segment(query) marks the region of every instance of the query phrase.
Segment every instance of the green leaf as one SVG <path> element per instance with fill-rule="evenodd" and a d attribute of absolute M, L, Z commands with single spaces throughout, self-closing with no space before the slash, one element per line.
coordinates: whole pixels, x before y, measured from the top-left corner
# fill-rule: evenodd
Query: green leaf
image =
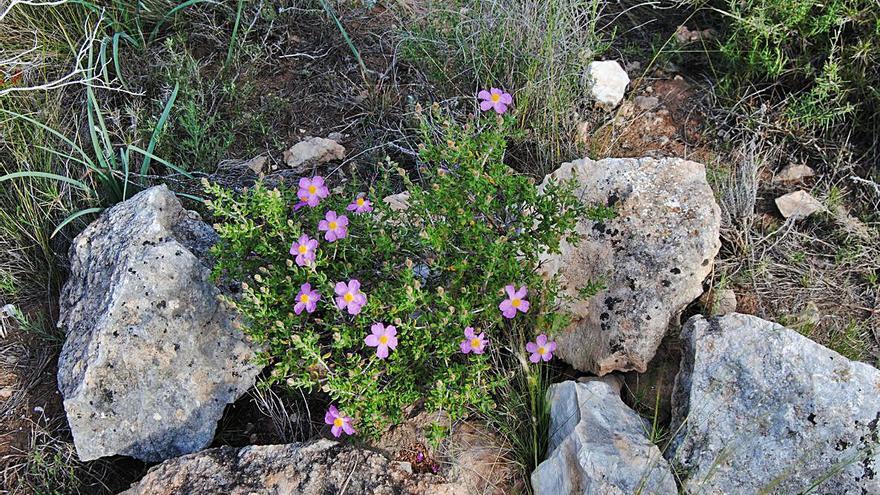
<path fill-rule="evenodd" d="M 146 150 L 144 160 L 140 172 L 141 176 L 144 176 L 148 173 L 154 149 L 160 137 L 165 124 L 169 117 L 173 105 L 177 97 L 179 89 L 179 83 L 176 83 L 174 88 L 166 104 L 154 129 Z"/>
<path fill-rule="evenodd" d="M 53 237 L 60 231 L 68 224 L 73 221 L 85 215 L 94 213 L 98 213 L 102 212 L 104 208 L 87 208 L 74 213 L 65 218 L 55 229 L 52 233 L 50 237 Z"/>
<path fill-rule="evenodd" d="M 8 174 L 0 177 L 0 182 L 2 182 L 17 178 L 44 178 L 58 181 L 70 184 L 78 188 L 91 194 L 95 192 L 83 182 L 65 176 L 52 173 L 35 171 L 22 171 Z"/>

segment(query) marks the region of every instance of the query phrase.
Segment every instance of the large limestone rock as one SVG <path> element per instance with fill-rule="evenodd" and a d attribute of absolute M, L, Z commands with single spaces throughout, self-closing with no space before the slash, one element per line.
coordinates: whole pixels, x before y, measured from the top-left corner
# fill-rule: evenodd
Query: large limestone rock
<path fill-rule="evenodd" d="M 620 384 L 614 376 L 598 379 L 588 379 L 583 382 L 568 381 L 552 385 L 547 393 L 551 404 L 550 437 L 547 459 L 541 463 L 531 476 L 532 486 L 536 495 L 578 494 L 591 495 L 631 495 L 637 493 L 657 495 L 676 495 L 677 489 L 672 472 L 657 446 L 651 443 L 646 436 L 648 426 L 639 415 L 624 404 L 620 397 Z"/>
<path fill-rule="evenodd" d="M 148 461 L 157 461 L 202 449 L 210 443 L 223 408 L 251 387 L 258 370 L 251 362 L 255 354 L 235 325 L 235 315 L 219 303 L 217 290 L 208 278 L 209 270 L 200 260 L 213 242 L 215 233 L 192 212 L 188 212 L 164 185 L 146 190 L 107 211 L 72 241 L 70 277 L 61 295 L 59 324 L 68 333 L 59 361 L 58 382 L 77 451 L 83 461 L 111 455 L 125 455 Z"/>
<path fill-rule="evenodd" d="M 682 308 L 702 294 L 702 280 L 711 272 L 714 258 L 720 247 L 720 211 L 706 179 L 703 165 L 685 159 L 628 159 L 580 160 L 564 164 L 545 179 L 542 190 L 550 179 L 560 180 L 577 179 L 579 186 L 576 192 L 585 204 L 616 208 L 616 218 L 600 221 L 582 220 L 576 228 L 582 237 L 577 247 L 563 241 L 560 254 L 547 256 L 541 269 L 546 276 L 559 275 L 564 293 L 576 300 L 565 307 L 575 318 L 573 324 L 557 336 L 557 355 L 578 369 L 602 375 L 616 370 L 644 372 L 671 322 L 676 323 Z M 580 298 L 579 289 L 590 283 L 603 282 L 606 288 L 588 299 Z"/>
<path fill-rule="evenodd" d="M 120 495 L 198 495 L 209 494 L 242 495 L 263 494 L 286 495 L 363 494 L 384 495 L 401 494 L 450 495 L 467 494 L 462 488 L 447 484 L 438 476 L 427 474 L 413 474 L 408 463 L 393 462 L 378 453 L 346 446 L 326 439 L 310 444 L 295 444 L 247 447 L 240 449 L 228 447 L 216 448 L 170 460 L 150 470 L 143 479 Z"/>
<path fill-rule="evenodd" d="M 852 361 L 780 325 L 752 316 L 734 313 L 723 317 L 708 319 L 698 316 L 687 321 L 682 336 L 683 359 L 673 395 L 673 431 L 680 431 L 668 454 L 680 465 L 685 476 L 683 486 L 685 493 L 702 494 L 755 493 L 790 494 L 810 492 L 831 495 L 880 493 L 878 434 L 880 412 L 880 371 L 866 364 Z"/>

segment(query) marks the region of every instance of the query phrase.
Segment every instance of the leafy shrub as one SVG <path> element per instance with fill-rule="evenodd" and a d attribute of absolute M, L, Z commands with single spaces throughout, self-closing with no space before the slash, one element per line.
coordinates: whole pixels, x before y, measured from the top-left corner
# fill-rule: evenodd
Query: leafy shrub
<path fill-rule="evenodd" d="M 842 123 L 851 123 L 865 119 L 877 121 L 880 104 L 880 75 L 877 68 L 880 63 L 880 4 L 873 0 L 832 0 L 828 2 L 816 2 L 812 0 L 720 0 L 711 4 L 725 15 L 726 34 L 721 43 L 721 53 L 731 65 L 731 74 L 751 80 L 782 81 L 795 91 L 794 101 L 789 107 L 788 116 L 794 124 L 808 128 L 824 129 Z"/>
<path fill-rule="evenodd" d="M 503 161 L 511 116 L 460 126 L 446 120 L 437 128 L 423 120 L 424 143 L 420 157 L 428 166 L 418 169 L 419 181 L 388 160 L 373 183 L 354 181 L 338 186 L 316 207 L 302 206 L 296 210 L 298 189 L 284 184 L 272 189 L 260 184 L 239 195 L 215 185 L 207 185 L 209 209 L 220 219 L 216 229 L 221 239 L 214 249 L 216 279 L 241 282 L 242 293 L 230 300 L 243 316 L 245 332 L 266 348 L 259 360 L 273 369 L 267 382 L 323 390 L 349 415 L 354 417 L 357 430 L 370 436 L 403 419 L 403 409 L 424 398 L 427 410 L 444 410 L 456 419 L 474 411 L 488 412 L 493 406 L 492 393 L 509 378 L 493 372 L 489 352 L 499 352 L 512 331 L 550 334 L 567 320 L 558 310 L 557 283 L 543 280 L 536 272 L 540 252 L 557 250 L 561 237 L 572 237 L 574 225 L 584 210 L 572 193 L 573 184 L 552 184 L 539 196 L 532 179 L 513 173 Z M 334 285 L 357 279 L 367 300 L 359 314 L 351 315 L 334 305 Z M 503 318 L 498 307 L 508 284 L 528 287 L 531 310 L 510 320 Z M 364 342 L 375 322 L 396 326 L 399 343 L 386 359 L 378 359 L 376 350 Z M 316 227 L 330 209 L 349 218 L 348 235 L 334 242 L 326 241 Z M 321 241 L 311 266 L 299 266 L 288 250 L 304 234 Z M 462 354 L 460 346 L 466 326 L 485 332 L 490 342 L 486 354 Z M 315 313 L 294 314 L 302 283 L 321 293 Z M 381 200 L 399 180 L 409 193 L 407 210 L 395 210 Z M 360 193 L 373 202 L 374 211 L 360 214 L 345 210 Z"/>

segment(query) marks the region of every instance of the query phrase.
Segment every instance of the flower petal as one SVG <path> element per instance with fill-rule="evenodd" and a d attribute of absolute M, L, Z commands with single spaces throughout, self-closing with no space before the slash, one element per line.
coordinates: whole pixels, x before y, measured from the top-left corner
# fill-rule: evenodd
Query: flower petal
<path fill-rule="evenodd" d="M 480 91 L 479 91 L 477 96 L 478 98 L 483 100 L 487 100 L 491 99 L 491 94 L 486 90 L 482 90 Z"/>
<path fill-rule="evenodd" d="M 491 101 L 492 100 L 485 100 L 480 103 L 480 107 L 481 111 L 487 111 L 491 109 L 494 105 Z"/>
<path fill-rule="evenodd" d="M 507 293 L 508 298 L 512 298 L 516 297 L 516 291 L 514 285 L 508 285 L 504 288 L 506 295 Z"/>
<path fill-rule="evenodd" d="M 387 358 L 389 354 L 388 350 L 388 346 L 384 345 L 378 345 L 376 354 L 378 358 L 383 359 Z"/>
<path fill-rule="evenodd" d="M 545 334 L 541 333 L 538 337 L 537 335 L 536 341 L 535 341 L 538 346 L 545 346 L 547 342 L 547 338 Z"/>
<path fill-rule="evenodd" d="M 529 302 L 526 300 L 521 300 L 520 306 L 517 309 L 523 313 L 527 312 L 530 306 Z"/>
<path fill-rule="evenodd" d="M 356 432 L 352 425 L 351 426 L 351 422 L 350 418 L 346 418 L 346 420 L 343 424 L 342 428 L 344 432 L 348 435 L 354 435 Z"/>
<path fill-rule="evenodd" d="M 521 299 L 525 298 L 527 295 L 528 291 L 526 286 L 521 286 L 516 292 L 514 296 L 515 297 Z"/>
<path fill-rule="evenodd" d="M 534 363 L 538 363 L 541 359 L 541 355 L 537 353 L 533 353 L 529 358 L 530 362 Z"/>
<path fill-rule="evenodd" d="M 535 353 L 537 350 L 538 346 L 536 343 L 532 342 L 528 342 L 526 345 L 526 350 L 530 353 Z"/>
<path fill-rule="evenodd" d="M 470 342 L 470 339 L 466 339 L 460 342 L 460 348 L 463 354 L 468 354 L 472 349 Z"/>
<path fill-rule="evenodd" d="M 345 294 L 348 290 L 348 286 L 346 283 L 342 282 L 337 282 L 334 288 L 335 294 L 340 295 L 340 296 Z"/>
<path fill-rule="evenodd" d="M 508 93 L 503 93 L 500 98 L 500 101 L 506 105 L 508 105 L 512 104 L 512 97 L 513 96 Z"/>
<path fill-rule="evenodd" d="M 341 433 L 342 427 L 336 426 L 334 425 L 331 429 L 331 434 L 332 432 L 333 436 L 337 438 L 341 436 Z"/>

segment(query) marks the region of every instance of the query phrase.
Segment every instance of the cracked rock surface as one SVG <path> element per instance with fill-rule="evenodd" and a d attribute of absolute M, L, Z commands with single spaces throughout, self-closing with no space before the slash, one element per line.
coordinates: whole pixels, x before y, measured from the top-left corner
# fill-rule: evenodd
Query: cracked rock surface
<path fill-rule="evenodd" d="M 697 315 L 687 322 L 682 333 L 682 364 L 674 386 L 672 432 L 679 432 L 667 454 L 684 475 L 683 490 L 690 494 L 765 493 L 880 494 L 880 480 L 877 476 L 880 433 L 880 371 L 870 365 L 850 360 L 785 327 L 753 316 L 735 313 L 709 319 Z"/>
<path fill-rule="evenodd" d="M 614 210 L 613 217 L 595 220 L 584 219 L 576 226 L 581 241 L 575 246 L 563 240 L 560 253 L 544 257 L 542 271 L 547 278 L 558 274 L 564 293 L 574 300 L 564 308 L 574 316 L 573 324 L 556 336 L 558 356 L 578 369 L 601 375 L 614 371 L 632 371 L 645 372 L 670 324 L 677 325 L 680 311 L 703 293 L 702 281 L 712 270 L 714 259 L 720 248 L 720 210 L 706 179 L 704 165 L 695 162 L 674 158 L 658 159 L 627 159 L 579 160 L 565 164 L 544 179 L 543 190 L 548 180 L 576 180 L 578 185 L 575 193 L 588 206 Z M 590 298 L 581 298 L 579 291 L 591 283 L 603 283 L 605 288 Z"/>
<path fill-rule="evenodd" d="M 219 291 L 209 279 L 209 270 L 203 261 L 217 236 L 194 212 L 187 211 L 165 186 L 152 187 L 106 211 L 74 240 L 70 251 L 71 271 L 60 300 L 60 326 L 66 330 L 66 339 L 59 359 L 58 382 L 77 451 L 83 461 L 114 455 L 125 455 L 152 462 L 192 452 L 209 446 L 224 408 L 253 385 L 258 369 L 251 363 L 255 352 L 236 326 L 236 315 L 219 301 Z"/>

